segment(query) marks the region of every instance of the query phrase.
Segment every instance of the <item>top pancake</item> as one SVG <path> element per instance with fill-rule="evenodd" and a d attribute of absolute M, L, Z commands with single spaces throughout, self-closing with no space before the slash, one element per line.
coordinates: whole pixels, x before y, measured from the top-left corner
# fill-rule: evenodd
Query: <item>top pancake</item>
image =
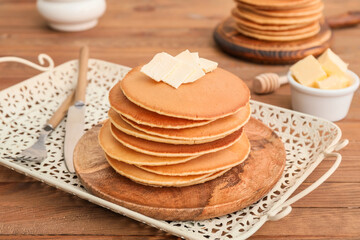
<path fill-rule="evenodd" d="M 139 124 L 146 125 L 146 126 L 163 128 L 178 129 L 200 126 L 206 124 L 210 122 L 209 120 L 200 120 L 198 121 L 171 117 L 159 114 L 145 109 L 140 107 L 127 99 L 121 89 L 120 81 L 110 90 L 109 95 L 109 100 L 110 104 L 115 111 L 129 119 Z"/>
<path fill-rule="evenodd" d="M 140 72 L 140 67 L 136 67 L 128 73 L 121 82 L 121 87 L 126 97 L 134 103 L 146 109 L 163 115 L 194 120 L 212 120 L 230 115 L 236 112 L 248 102 L 250 98 L 250 91 L 243 81 L 233 74 L 220 68 L 218 68 L 192 83 L 182 84 L 177 90 L 163 82 L 157 82 Z"/>

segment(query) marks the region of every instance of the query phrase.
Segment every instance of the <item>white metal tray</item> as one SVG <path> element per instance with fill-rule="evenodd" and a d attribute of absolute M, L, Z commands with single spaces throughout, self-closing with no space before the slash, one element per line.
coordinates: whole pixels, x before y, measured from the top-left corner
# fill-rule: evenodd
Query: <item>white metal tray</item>
<path fill-rule="evenodd" d="M 33 144 L 37 139 L 39 131 L 58 106 L 75 86 L 77 77 L 77 60 L 69 61 L 53 69 L 52 59 L 46 58 L 51 63 L 49 68 L 42 67 L 32 64 L 32 66 L 46 72 L 29 79 L 0 92 L 0 164 L 55 187 L 118 213 L 181 237 L 189 239 L 244 239 L 252 235 L 267 221 L 279 220 L 291 212 L 291 204 L 298 200 L 320 185 L 335 171 L 341 161 L 341 154 L 332 152 L 339 150 L 347 144 L 348 140 L 340 141 L 341 135 L 340 128 L 331 122 L 311 116 L 251 100 L 252 116 L 262 121 L 275 131 L 281 138 L 285 145 L 287 156 L 286 166 L 282 177 L 273 189 L 262 199 L 250 206 L 240 211 L 224 216 L 202 221 L 162 221 L 151 218 L 117 205 L 88 193 L 81 184 L 76 175 L 68 173 L 64 164 L 63 147 L 65 118 L 61 123 L 50 135 L 47 139 L 48 158 L 41 163 L 26 162 L 12 159 L 17 153 Z M 89 64 L 89 84 L 87 89 L 86 130 L 106 118 L 109 105 L 107 96 L 110 88 L 117 82 L 121 80 L 131 68 L 95 59 L 90 59 Z M 324 158 L 330 156 L 335 157 L 334 165 L 325 174 L 309 187 L 292 198 L 290 196 L 318 165 Z M 0 61 L 20 61 L 15 58 L 0 58 Z M 30 62 L 21 61 L 26 64 Z"/>

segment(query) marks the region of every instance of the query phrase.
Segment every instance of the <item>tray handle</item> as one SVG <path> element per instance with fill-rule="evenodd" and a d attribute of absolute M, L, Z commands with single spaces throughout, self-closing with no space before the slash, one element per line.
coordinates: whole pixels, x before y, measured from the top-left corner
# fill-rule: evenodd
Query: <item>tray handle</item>
<path fill-rule="evenodd" d="M 50 70 L 54 68 L 54 62 L 52 58 L 46 54 L 42 54 L 44 53 L 38 55 L 38 60 L 40 64 L 36 64 L 28 60 L 21 58 L 12 56 L 0 57 L 0 63 L 5 62 L 16 62 L 21 63 L 43 72 Z M 47 67 L 43 66 L 47 61 L 48 65 Z"/>
<path fill-rule="evenodd" d="M 268 212 L 267 217 L 268 220 L 272 221 L 276 221 L 281 219 L 286 216 L 290 213 L 292 209 L 291 204 L 299 200 L 308 194 L 319 186 L 324 182 L 333 174 L 340 164 L 342 159 L 342 158 L 341 154 L 332 152 L 333 151 L 337 151 L 341 149 L 346 146 L 349 142 L 347 139 L 345 139 L 324 152 L 324 158 L 331 157 L 336 157 L 336 159 L 334 163 L 331 168 L 316 181 L 311 185 L 302 191 L 291 198 L 287 200 L 279 206 L 272 210 Z"/>

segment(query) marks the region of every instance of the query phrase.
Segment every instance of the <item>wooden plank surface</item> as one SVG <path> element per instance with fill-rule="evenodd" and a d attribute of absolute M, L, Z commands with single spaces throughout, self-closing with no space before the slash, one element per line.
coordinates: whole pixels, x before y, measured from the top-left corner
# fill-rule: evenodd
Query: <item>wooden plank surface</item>
<path fill-rule="evenodd" d="M 167 51 L 173 54 L 185 49 L 199 51 L 202 56 L 219 62 L 220 66 L 240 76 L 250 87 L 250 81 L 255 75 L 265 72 L 285 73 L 289 66 L 273 66 L 250 63 L 228 56 L 218 49 L 212 39 L 212 32 L 216 24 L 228 16 L 235 3 L 231 1 L 215 0 L 203 1 L 199 0 L 189 1 L 154 0 L 156 1 L 132 0 L 121 1 L 107 0 L 108 10 L 97 27 L 89 31 L 78 33 L 61 33 L 50 30 L 36 10 L 35 0 L 0 0 L 0 56 L 12 55 L 26 58 L 37 63 L 38 53 L 47 53 L 52 57 L 57 65 L 77 57 L 79 47 L 87 43 L 91 49 L 91 57 L 133 67 L 146 61 L 156 52 Z M 178 239 L 161 231 L 117 214 L 65 193 L 0 166 L 0 239 L 152 239 Z M 256 239 L 360 239 L 360 233 L 360 117 L 360 92 L 356 91 L 348 116 L 343 120 L 337 123 L 343 132 L 343 137 L 350 139 L 350 144 L 340 152 L 343 156 L 343 160 L 338 170 L 319 188 L 295 204 L 291 214 L 278 222 L 268 222 L 251 238 Z M 350 64 L 350 69 L 360 75 L 360 26 L 354 28 L 334 30 L 332 49 Z M 0 90 L 8 87 L 37 74 L 37 71 L 19 64 L 9 63 L 0 63 Z M 271 95 L 258 96 L 253 94 L 253 99 L 291 109 L 289 86 L 284 86 Z M 325 15 L 329 16 L 351 10 L 359 10 L 359 0 L 325 0 Z M 326 159 L 299 189 L 303 189 L 312 183 L 332 165 L 332 159 Z"/>

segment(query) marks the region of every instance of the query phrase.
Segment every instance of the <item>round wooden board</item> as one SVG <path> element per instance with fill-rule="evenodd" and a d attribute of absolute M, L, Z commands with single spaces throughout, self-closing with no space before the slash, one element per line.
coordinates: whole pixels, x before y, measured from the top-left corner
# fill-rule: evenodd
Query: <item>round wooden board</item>
<path fill-rule="evenodd" d="M 257 201 L 272 189 L 281 176 L 285 166 L 286 156 L 285 150 L 282 142 L 276 134 L 258 120 L 251 119 L 245 128 L 246 132 L 251 143 L 251 152 L 247 160 L 239 166 L 233 168 L 225 174 L 218 178 L 202 184 L 179 188 L 175 187 L 154 187 L 138 184 L 116 173 L 107 162 L 103 152 L 98 143 L 98 131 L 102 125 L 97 125 L 84 134 L 77 144 L 74 153 L 74 163 L 77 174 L 83 184 L 88 191 L 102 198 L 153 218 L 165 220 L 201 220 L 224 215 L 241 209 Z"/>
<path fill-rule="evenodd" d="M 281 41 L 263 41 L 248 37 L 238 33 L 235 27 L 235 21 L 230 17 L 219 24 L 214 31 L 214 39 L 221 49 L 231 55 L 256 62 L 270 64 L 284 64 L 293 63 L 311 54 L 317 56 L 330 47 L 331 34 L 331 30 L 325 22 L 321 23 L 321 29 L 319 33 L 312 37 L 302 40 L 279 42 Z"/>

